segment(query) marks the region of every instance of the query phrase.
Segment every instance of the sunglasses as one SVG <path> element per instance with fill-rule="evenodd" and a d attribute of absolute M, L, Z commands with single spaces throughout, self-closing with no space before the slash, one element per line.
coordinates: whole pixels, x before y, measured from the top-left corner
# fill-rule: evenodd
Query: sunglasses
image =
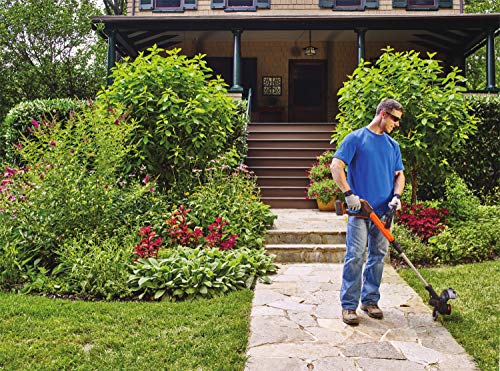
<path fill-rule="evenodd" d="M 398 117 L 386 111 L 387 114 L 391 117 L 394 122 L 398 122 L 400 121 L 400 117 Z"/>

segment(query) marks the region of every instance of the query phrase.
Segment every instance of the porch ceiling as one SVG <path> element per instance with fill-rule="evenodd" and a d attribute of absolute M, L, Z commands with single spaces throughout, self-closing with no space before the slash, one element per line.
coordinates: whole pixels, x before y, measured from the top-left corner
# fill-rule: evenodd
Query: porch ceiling
<path fill-rule="evenodd" d="M 104 30 L 100 32 L 107 39 L 106 32 L 112 30 L 116 31 L 117 49 L 120 54 L 133 57 L 155 43 L 159 46 L 166 48 L 188 40 L 209 40 L 228 41 L 232 40 L 232 35 L 228 30 L 239 29 L 244 31 L 243 41 L 303 41 L 307 40 L 306 30 L 312 29 L 312 42 L 333 41 L 356 41 L 356 29 L 367 29 L 366 41 L 406 41 L 434 50 L 457 56 L 467 55 L 483 43 L 489 30 L 500 31 L 500 14 L 495 14 L 425 15 L 406 15 L 312 16 L 250 16 L 238 15 L 229 17 L 221 16 L 104 16 L 93 18 L 94 29 L 99 29 L 98 24 L 104 24 Z"/>

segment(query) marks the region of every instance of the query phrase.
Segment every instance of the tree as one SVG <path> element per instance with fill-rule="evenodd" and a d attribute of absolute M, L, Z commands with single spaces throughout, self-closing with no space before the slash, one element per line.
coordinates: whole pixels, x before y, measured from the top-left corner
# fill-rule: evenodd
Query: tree
<path fill-rule="evenodd" d="M 0 2 L 0 52 L 2 92 L 0 94 L 0 121 L 11 107 L 21 101 L 39 98 L 93 97 L 101 85 L 105 83 L 106 69 L 106 44 L 98 42 L 97 36 L 91 29 L 91 17 L 101 13 L 91 0 L 9 0 Z"/>
<path fill-rule="evenodd" d="M 351 130 L 365 126 L 372 118 L 376 107 L 383 98 L 394 98 L 404 106 L 404 115 L 399 129 L 394 132 L 395 139 L 399 142 L 406 170 L 412 186 L 412 202 L 415 203 L 419 182 L 424 176 L 434 179 L 446 170 L 447 159 L 451 151 L 461 151 L 461 146 L 476 129 L 477 119 L 469 114 L 466 100 L 461 92 L 465 90 L 461 85 L 465 79 L 457 73 L 458 69 L 454 67 L 449 74 L 443 77 L 443 69 L 438 60 L 431 59 L 435 54 L 428 54 L 428 59 L 422 59 L 416 51 L 396 52 L 388 46 L 384 53 L 373 66 L 368 62 L 362 62 L 339 91 L 339 105 L 338 124 L 332 138 L 339 144 Z"/>
<path fill-rule="evenodd" d="M 123 15 L 126 9 L 126 0 L 103 0 L 105 6 L 106 14 L 111 15 Z"/>

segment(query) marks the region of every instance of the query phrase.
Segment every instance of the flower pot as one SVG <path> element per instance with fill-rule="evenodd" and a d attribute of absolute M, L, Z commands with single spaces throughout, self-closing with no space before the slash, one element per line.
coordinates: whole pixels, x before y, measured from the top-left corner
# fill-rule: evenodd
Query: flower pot
<path fill-rule="evenodd" d="M 336 200 L 335 198 L 326 204 L 322 202 L 318 199 L 315 201 L 317 201 L 318 209 L 321 211 L 334 211 L 335 209 L 335 200 Z"/>

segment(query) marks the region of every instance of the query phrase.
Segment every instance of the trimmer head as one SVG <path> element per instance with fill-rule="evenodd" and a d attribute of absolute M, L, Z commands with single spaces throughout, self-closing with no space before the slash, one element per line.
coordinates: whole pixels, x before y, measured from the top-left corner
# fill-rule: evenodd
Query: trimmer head
<path fill-rule="evenodd" d="M 450 315 L 452 310 L 451 305 L 447 301 L 451 299 L 456 299 L 456 293 L 454 289 L 450 288 L 446 289 L 442 291 L 440 296 L 438 298 L 433 288 L 429 286 L 425 288 L 430 292 L 429 304 L 433 307 L 433 319 L 437 321 L 438 314 L 445 315 Z"/>

